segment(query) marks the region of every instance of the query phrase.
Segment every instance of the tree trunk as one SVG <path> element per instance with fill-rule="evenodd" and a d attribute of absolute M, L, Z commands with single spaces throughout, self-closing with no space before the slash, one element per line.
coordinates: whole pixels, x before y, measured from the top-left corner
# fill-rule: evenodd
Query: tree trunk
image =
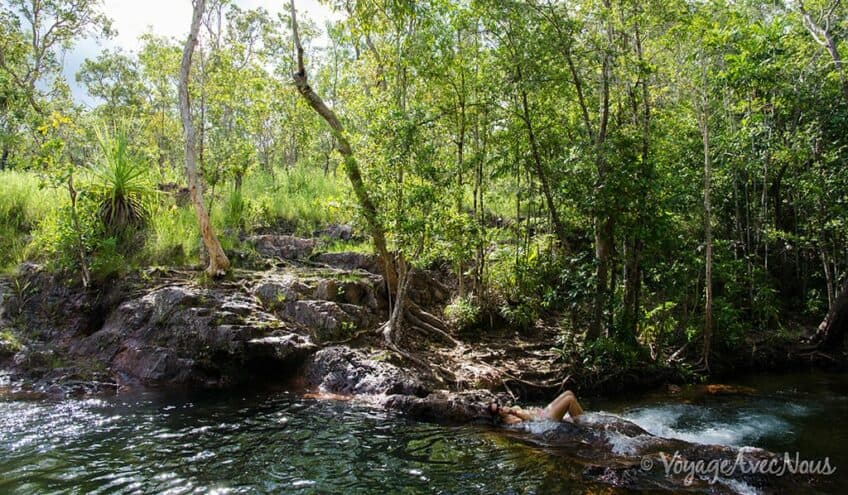
<path fill-rule="evenodd" d="M 10 146 L 8 142 L 4 142 L 3 147 L 2 154 L 0 157 L 0 170 L 4 170 L 7 168 L 8 160 L 10 152 Z"/>
<path fill-rule="evenodd" d="M 846 277 L 839 295 L 835 300 L 828 314 L 819 327 L 817 335 L 820 347 L 830 352 L 843 349 L 845 344 L 845 336 L 848 331 L 848 277 Z"/>
<path fill-rule="evenodd" d="M 185 45 L 181 65 L 179 88 L 180 110 L 185 137 L 185 165 L 189 188 L 190 196 L 198 221 L 203 242 L 209 258 L 207 273 L 213 277 L 223 275 L 229 270 L 230 264 L 211 225 L 208 213 L 203 202 L 203 192 L 197 169 L 196 131 L 192 119 L 188 88 L 193 53 L 197 42 L 200 23 L 205 9 L 205 0 L 195 0 L 194 9 L 190 33 Z"/>
<path fill-rule="evenodd" d="M 565 229 L 558 214 L 546 172 L 545 172 L 532 123 L 529 111 L 528 100 L 526 91 L 522 87 L 521 92 L 522 116 L 527 129 L 535 171 L 539 179 L 556 237 L 563 247 L 568 251 Z M 519 82 L 521 84 L 521 73 L 519 68 L 518 74 Z"/>
<path fill-rule="evenodd" d="M 837 41 L 833 37 L 830 26 L 833 21 L 830 17 L 832 12 L 825 14 L 824 27 L 815 22 L 805 8 L 803 1 L 801 1 L 798 6 L 802 16 L 803 23 L 816 42 L 827 49 L 839 77 L 842 94 L 846 104 L 848 104 L 848 79 L 845 74 L 841 57 L 838 48 Z"/>
<path fill-rule="evenodd" d="M 641 266 L 641 258 L 644 245 L 642 229 L 647 227 L 651 219 L 645 212 L 645 206 L 640 206 L 637 217 L 639 221 L 633 234 L 633 239 L 630 247 L 626 264 L 626 275 L 624 297 L 624 312 L 623 325 L 619 332 L 619 338 L 636 343 L 636 338 L 640 316 L 641 283 L 642 279 Z M 642 129 L 641 158 L 643 180 L 645 185 L 640 191 L 649 203 L 650 201 L 651 182 L 654 174 L 649 155 L 650 145 L 650 124 L 651 112 L 650 95 L 647 75 L 643 73 L 639 75 L 642 96 L 641 109 L 635 101 L 633 106 L 634 120 L 640 121 Z M 644 61 L 639 24 L 636 22 L 634 29 L 634 48 L 640 67 L 645 65 Z"/>
<path fill-rule="evenodd" d="M 325 120 L 332 130 L 336 140 L 337 148 L 344 160 L 345 170 L 364 215 L 370 231 L 376 252 L 382 258 L 387 282 L 390 292 L 395 290 L 398 280 L 397 273 L 388 250 L 384 228 L 379 219 L 377 208 L 369 194 L 362 178 L 360 169 L 342 125 L 337 116 L 314 91 L 309 84 L 303 60 L 303 50 L 299 36 L 294 3 L 295 2 L 291 0 L 291 10 L 292 30 L 297 56 L 297 72 L 293 75 L 294 83 L 298 91 L 314 111 Z"/>
<path fill-rule="evenodd" d="M 713 289 L 712 280 L 713 246 L 711 222 L 711 169 L 709 123 L 709 113 L 706 89 L 704 87 L 702 98 L 702 109 L 700 123 L 702 135 L 704 159 L 704 221 L 706 253 L 705 258 L 705 305 L 704 324 L 703 357 L 705 366 L 708 371 L 713 337 Z"/>
<path fill-rule="evenodd" d="M 614 232 L 613 233 L 614 220 L 610 213 L 599 211 L 594 214 L 596 268 L 596 286 L 593 313 L 593 317 L 585 338 L 590 341 L 600 337 L 605 327 L 604 321 L 610 299 L 609 294 L 609 280 Z M 606 139 L 609 127 L 610 107 L 610 84 L 612 80 L 612 52 L 614 44 L 614 31 L 611 21 L 608 21 L 606 29 L 608 48 L 604 53 L 602 61 L 599 105 L 600 113 L 598 127 L 594 145 L 596 156 L 597 180 L 595 187 L 596 200 L 601 198 L 608 172 L 608 164 L 603 152 L 603 145 Z M 612 6 L 610 0 L 603 0 L 604 9 L 611 10 Z"/>
<path fill-rule="evenodd" d="M 609 301 L 609 291 L 610 265 L 613 238 L 613 220 L 608 216 L 605 220 L 596 219 L 595 235 L 596 275 L 596 289 L 592 320 L 585 338 L 589 341 L 595 340 L 601 336 L 605 327 L 604 323 Z"/>

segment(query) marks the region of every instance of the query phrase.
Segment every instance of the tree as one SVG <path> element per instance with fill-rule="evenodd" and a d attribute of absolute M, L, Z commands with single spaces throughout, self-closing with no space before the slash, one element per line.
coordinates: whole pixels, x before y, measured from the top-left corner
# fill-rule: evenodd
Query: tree
<path fill-rule="evenodd" d="M 122 109 L 133 111 L 139 109 L 142 103 L 142 96 L 144 92 L 136 62 L 119 49 L 114 51 L 106 50 L 95 59 L 86 59 L 76 75 L 77 82 L 85 86 L 90 96 L 102 99 L 113 114 L 115 110 Z"/>
<path fill-rule="evenodd" d="M 43 96 L 37 84 L 49 76 L 59 72 L 60 64 L 58 51 L 66 49 L 76 40 L 92 33 L 97 35 L 108 36 L 112 34 L 110 20 L 99 11 L 100 0 L 8 0 L 8 6 L 4 10 L 4 24 L 10 19 L 18 23 L 24 21 L 23 31 L 27 39 L 9 37 L 5 35 L 0 38 L 0 69 L 8 74 L 14 84 L 25 93 L 28 100 L 33 109 L 42 116 L 47 113 L 42 101 Z M 25 50 L 26 61 L 19 65 L 9 63 L 3 53 Z"/>
<path fill-rule="evenodd" d="M 209 264 L 206 270 L 209 275 L 215 277 L 223 275 L 229 270 L 230 264 L 212 227 L 207 210 L 204 205 L 203 192 L 197 168 L 196 133 L 192 117 L 188 86 L 193 54 L 197 41 L 201 19 L 205 10 L 205 0 L 194 0 L 191 28 L 184 48 L 180 72 L 179 94 L 180 104 L 180 111 L 185 137 L 185 167 L 191 200 L 197 217 L 203 242 L 209 258 Z"/>

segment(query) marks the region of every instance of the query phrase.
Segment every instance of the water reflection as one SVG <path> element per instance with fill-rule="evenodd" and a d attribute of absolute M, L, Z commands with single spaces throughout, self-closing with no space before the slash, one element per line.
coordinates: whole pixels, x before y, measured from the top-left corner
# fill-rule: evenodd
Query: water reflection
<path fill-rule="evenodd" d="M 448 426 L 408 421 L 375 409 L 351 403 L 299 399 L 284 392 L 273 392 L 166 397 L 152 394 L 104 399 L 68 400 L 59 402 L 0 400 L 0 493 L 260 493 L 619 493 L 624 491 L 584 480 L 585 456 L 573 449 L 533 447 L 499 432 L 476 426 Z M 847 447 L 829 447 L 834 439 L 847 440 L 844 426 L 833 428 L 832 414 L 843 421 L 848 403 L 842 394 L 789 384 L 757 385 L 760 395 L 743 399 L 731 397 L 697 401 L 656 396 L 595 405 L 629 418 L 655 433 L 689 440 L 784 449 L 795 448 L 812 457 L 830 455 L 840 460 Z M 824 492 L 844 487 L 838 483 L 823 487 Z"/>

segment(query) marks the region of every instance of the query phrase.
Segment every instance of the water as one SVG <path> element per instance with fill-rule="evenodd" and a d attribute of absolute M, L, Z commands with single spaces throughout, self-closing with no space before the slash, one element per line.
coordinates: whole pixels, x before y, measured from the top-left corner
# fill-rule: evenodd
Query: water
<path fill-rule="evenodd" d="M 361 404 L 303 399 L 284 391 L 266 390 L 180 396 L 149 393 L 108 398 L 55 401 L 0 399 L 0 493 L 497 493 L 627 493 L 583 478 L 586 461 L 563 449 L 534 446 L 494 429 L 478 426 L 449 426 L 411 421 Z M 799 451 L 804 458 L 831 457 L 833 465 L 848 471 L 848 430 L 843 422 L 848 416 L 848 378 L 818 374 L 752 378 L 742 383 L 757 390 L 753 396 L 700 394 L 696 388 L 671 398 L 666 392 L 610 401 L 588 401 L 587 406 L 631 419 L 653 433 L 689 440 L 739 446 L 752 445 L 780 451 Z M 808 489 L 808 493 L 848 493 L 848 484 L 836 476 Z M 748 489 L 722 486 L 719 492 Z M 616 448 L 639 449 L 625 442 Z"/>

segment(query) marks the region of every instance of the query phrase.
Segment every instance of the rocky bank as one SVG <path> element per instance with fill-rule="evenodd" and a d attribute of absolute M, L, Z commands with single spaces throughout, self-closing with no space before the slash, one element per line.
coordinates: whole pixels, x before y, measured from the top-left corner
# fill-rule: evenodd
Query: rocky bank
<path fill-rule="evenodd" d="M 358 397 L 384 408 L 424 420 L 493 423 L 485 405 L 496 396 L 504 403 L 526 395 L 529 387 L 553 392 L 567 385 L 567 379 L 559 380 L 555 355 L 549 350 L 553 336 L 512 334 L 475 338 L 475 347 L 421 337 L 408 345 L 432 367 L 422 367 L 383 347 L 375 330 L 388 316 L 388 303 L 379 261 L 374 256 L 355 253 L 319 253 L 316 240 L 266 234 L 249 239 L 261 259 L 255 263 L 260 269 L 236 271 L 230 280 L 204 284 L 195 272 L 151 268 L 94 290 L 84 290 L 63 284 L 34 265 L 23 265 L 17 279 L 0 280 L 0 363 L 6 388 L 28 390 L 55 396 L 113 391 L 126 387 L 192 387 L 219 388 L 248 383 L 290 381 L 293 386 Z M 567 448 L 570 455 L 585 456 L 586 476 L 618 486 L 637 487 L 686 484 L 686 480 L 665 477 L 639 466 L 641 458 L 648 455 L 659 465 L 661 453 L 678 451 L 689 457 L 704 459 L 768 459 L 772 455 L 764 451 L 700 445 L 655 437 L 634 424 L 613 417 L 595 417 L 579 424 L 563 423 L 538 431 L 511 427 L 505 434 L 548 448 Z M 414 275 L 410 288 L 411 300 L 435 313 L 447 302 L 450 292 L 437 273 L 421 271 Z M 769 487 L 770 478 L 745 476 L 736 481 Z"/>

